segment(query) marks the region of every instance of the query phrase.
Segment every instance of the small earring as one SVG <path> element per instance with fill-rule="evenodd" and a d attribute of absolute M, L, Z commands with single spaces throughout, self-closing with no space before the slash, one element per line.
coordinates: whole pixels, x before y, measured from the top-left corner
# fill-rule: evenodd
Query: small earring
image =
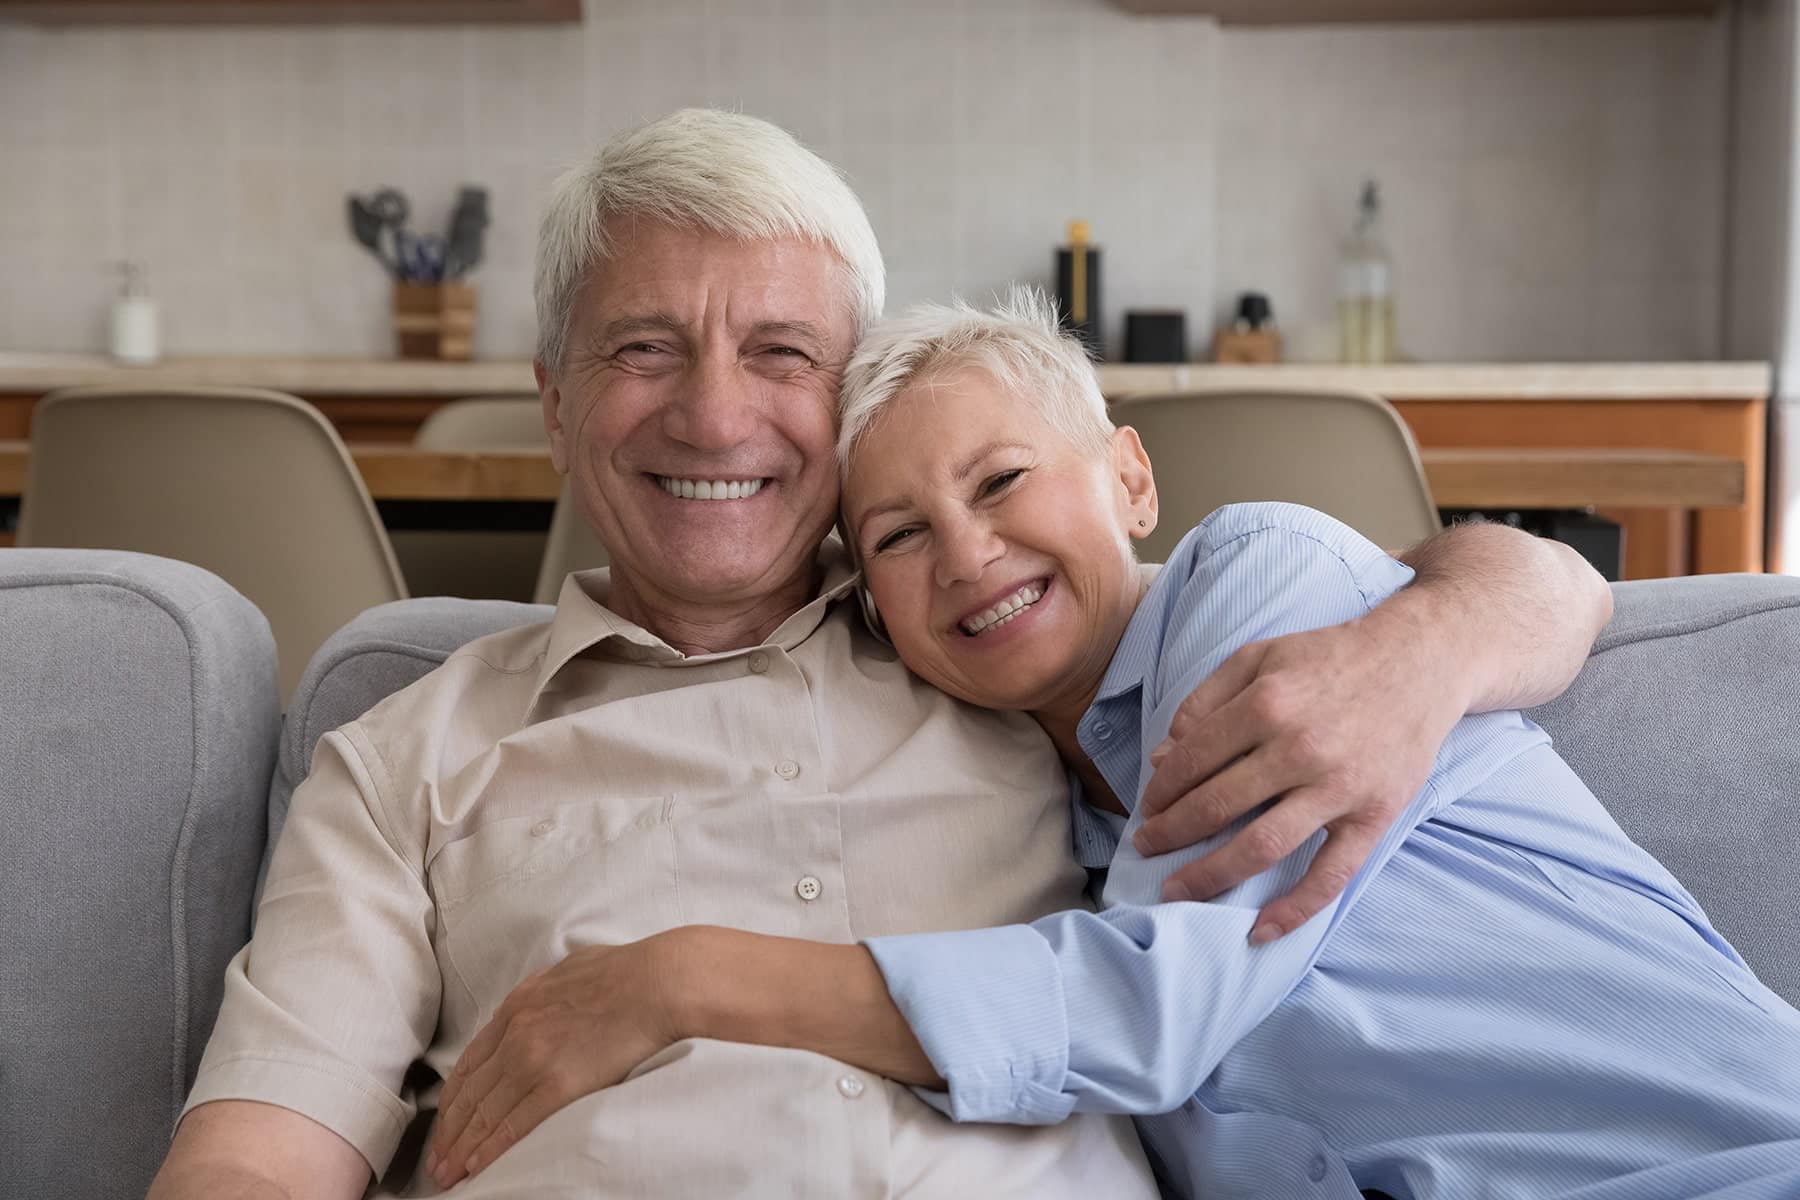
<path fill-rule="evenodd" d="M 1142 519 L 1137 521 L 1138 527 L 1143 528 L 1147 526 L 1147 522 Z"/>

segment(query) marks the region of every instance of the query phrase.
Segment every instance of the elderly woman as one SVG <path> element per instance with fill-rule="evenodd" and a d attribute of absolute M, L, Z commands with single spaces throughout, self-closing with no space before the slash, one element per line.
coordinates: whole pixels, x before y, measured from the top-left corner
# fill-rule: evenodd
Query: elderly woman
<path fill-rule="evenodd" d="M 1800 1196 L 1800 1014 L 1759 983 L 1677 880 L 1625 836 L 1531 722 L 1515 712 L 1466 718 L 1452 734 L 1427 785 L 1338 902 L 1293 933 L 1272 941 L 1253 925 L 1258 908 L 1304 870 L 1317 838 L 1273 870 L 1208 903 L 1158 904 L 1166 877 L 1204 847 L 1158 858 L 1141 856 L 1131 836 L 1146 815 L 1140 794 L 1175 705 L 1237 648 L 1275 636 L 1357 618 L 1408 581 L 1410 571 L 1338 521 L 1292 504 L 1234 505 L 1208 516 L 1149 583 L 1130 546 L 1158 520 L 1152 465 L 1131 428 L 1113 428 L 1086 362 L 1040 303 L 1019 293 L 996 312 L 927 306 L 875 332 L 852 365 L 843 400 L 844 527 L 864 565 L 869 602 L 906 665 L 936 686 L 980 706 L 1029 712 L 1055 740 L 1114 854 L 1101 913 L 1066 913 L 1026 926 L 871 941 L 891 997 L 949 1092 L 939 1103 L 960 1120 L 1047 1121 L 1081 1109 L 1165 1115 L 1139 1121 L 1171 1184 L 1191 1195 L 1583 1196 L 1584 1200 Z"/>

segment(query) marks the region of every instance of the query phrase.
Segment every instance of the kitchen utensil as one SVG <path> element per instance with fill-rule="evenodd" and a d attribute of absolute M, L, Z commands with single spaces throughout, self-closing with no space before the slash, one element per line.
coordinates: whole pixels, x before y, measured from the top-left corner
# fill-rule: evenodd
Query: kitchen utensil
<path fill-rule="evenodd" d="M 486 190 L 475 186 L 460 189 L 450 222 L 444 276 L 448 279 L 459 279 L 481 262 L 483 231 L 489 222 Z"/>
<path fill-rule="evenodd" d="M 446 276 L 447 244 L 443 237 L 433 234 L 418 235 L 402 230 L 397 233 L 400 277 L 409 283 L 435 283 L 443 281 Z"/>
<path fill-rule="evenodd" d="M 385 226 L 382 218 L 369 203 L 362 198 L 353 194 L 348 197 L 348 211 L 350 227 L 356 241 L 370 251 L 390 274 L 398 275 L 397 265 L 388 255 L 383 246 L 382 234 Z"/>

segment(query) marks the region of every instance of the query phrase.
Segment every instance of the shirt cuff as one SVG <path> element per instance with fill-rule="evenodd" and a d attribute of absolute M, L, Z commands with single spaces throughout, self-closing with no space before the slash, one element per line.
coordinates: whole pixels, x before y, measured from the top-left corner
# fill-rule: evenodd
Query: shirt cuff
<path fill-rule="evenodd" d="M 884 975 L 890 994 L 935 1068 L 948 1084 L 948 1096 L 920 1088 L 919 1095 L 955 1120 L 1024 1124 L 1050 1124 L 1062 1121 L 1073 1108 L 1074 1098 L 1063 1093 L 1069 1058 L 1069 1027 L 1058 962 L 1047 941 L 1032 928 L 1018 925 L 976 930 L 883 937 L 864 942 Z"/>
<path fill-rule="evenodd" d="M 204 1064 L 184 1105 L 182 1116 L 203 1104 L 223 1100 L 257 1101 L 289 1109 L 327 1128 L 348 1142 L 368 1163 L 376 1180 L 384 1174 L 413 1115 L 413 1107 L 389 1094 L 376 1091 L 313 1063 L 282 1057 L 241 1056 Z"/>

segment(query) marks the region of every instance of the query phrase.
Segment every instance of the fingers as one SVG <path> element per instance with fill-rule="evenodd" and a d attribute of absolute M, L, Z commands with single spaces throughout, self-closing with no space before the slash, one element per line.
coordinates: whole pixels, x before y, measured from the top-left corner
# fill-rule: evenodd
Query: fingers
<path fill-rule="evenodd" d="M 1170 739 L 1181 740 L 1199 723 L 1241 692 L 1256 676 L 1265 647 L 1265 643 L 1250 643 L 1234 652 L 1178 706 L 1172 719 L 1169 733 Z"/>
<path fill-rule="evenodd" d="M 1175 733 L 1158 749 L 1162 755 L 1140 801 L 1148 816 L 1155 816 L 1223 770 L 1237 758 L 1254 750 L 1265 738 L 1266 726 L 1260 712 L 1263 703 L 1258 690 L 1247 688 L 1234 694 L 1223 705 L 1201 718 L 1185 722 L 1179 735 Z"/>
<path fill-rule="evenodd" d="M 443 1130 L 442 1115 L 451 1109 L 455 1100 L 474 1070 L 490 1059 L 501 1040 L 507 1023 L 507 1015 L 503 1009 L 480 1030 L 470 1042 L 454 1065 L 439 1099 L 439 1131 Z"/>
<path fill-rule="evenodd" d="M 1276 795 L 1292 782 L 1274 775 L 1274 757 L 1265 751 L 1258 751 L 1234 762 L 1173 802 L 1162 811 L 1148 818 L 1135 833 L 1133 843 L 1141 854 L 1151 856 L 1190 846 L 1216 833 Z"/>
<path fill-rule="evenodd" d="M 1315 857 L 1307 873 L 1287 894 L 1264 906 L 1252 931 L 1251 942 L 1260 944 L 1298 928 L 1337 899 L 1364 864 L 1379 840 L 1381 828 L 1366 823 L 1343 821 L 1330 825 L 1328 839 Z"/>
<path fill-rule="evenodd" d="M 1208 899 L 1274 867 L 1318 832 L 1332 815 L 1333 801 L 1329 794 L 1320 789 L 1296 789 L 1209 854 L 1178 869 L 1164 884 L 1164 899 Z"/>
<path fill-rule="evenodd" d="M 543 1079 L 535 1088 L 519 1098 L 517 1104 L 497 1120 L 491 1133 L 464 1161 L 464 1168 L 469 1176 L 476 1175 L 532 1130 L 575 1098 L 571 1090 L 560 1085 L 555 1076 Z"/>
<path fill-rule="evenodd" d="M 496 1054 L 465 1076 L 463 1085 L 449 1104 L 441 1104 L 427 1167 L 441 1186 L 448 1186 L 465 1174 L 465 1165 L 477 1146 L 495 1130 L 500 1116 L 510 1110 L 527 1088 L 516 1074 L 506 1070 L 506 1055 Z"/>

